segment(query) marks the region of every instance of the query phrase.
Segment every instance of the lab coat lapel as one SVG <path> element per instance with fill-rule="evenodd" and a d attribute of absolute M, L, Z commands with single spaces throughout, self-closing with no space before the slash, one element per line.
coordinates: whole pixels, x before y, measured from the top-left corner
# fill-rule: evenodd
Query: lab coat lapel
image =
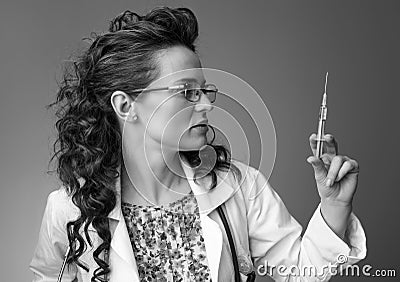
<path fill-rule="evenodd" d="M 115 222 L 110 222 L 110 225 L 114 223 L 116 224 L 115 230 L 112 235 L 109 262 L 111 271 L 110 276 L 110 282 L 139 281 L 139 277 L 136 262 L 127 228 L 121 209 L 121 189 L 120 176 L 116 180 L 116 191 L 117 199 L 115 208 L 110 213 L 108 217 L 110 221 L 117 221 Z M 120 166 L 118 170 L 120 173 Z"/>
<path fill-rule="evenodd" d="M 211 219 L 209 215 L 212 211 L 231 197 L 232 197 L 235 192 L 237 187 L 228 181 L 227 174 L 217 174 L 217 186 L 211 190 L 208 189 L 209 185 L 199 185 L 194 182 L 193 178 L 194 170 L 182 163 L 186 176 L 197 201 L 199 207 L 202 231 L 206 250 L 208 263 L 210 270 L 212 281 L 218 281 L 218 276 L 221 256 L 223 243 L 223 238 L 221 229 L 218 223 Z"/>
<path fill-rule="evenodd" d="M 235 184 L 232 180 L 232 173 L 228 173 L 223 171 L 218 171 L 217 176 L 217 186 L 211 190 L 207 187 L 209 187 L 210 183 L 202 185 L 195 183 L 193 178 L 194 174 L 194 170 L 182 162 L 182 166 L 186 175 L 187 179 L 196 198 L 199 208 L 200 214 L 204 214 L 207 215 L 234 195 L 234 193 L 238 191 L 239 186 Z M 207 179 L 210 182 L 209 176 Z"/>
<path fill-rule="evenodd" d="M 139 276 L 137 267 L 129 236 L 127 230 L 124 219 L 120 219 L 112 238 L 110 252 L 110 267 L 111 271 L 110 276 L 110 282 L 118 282 L 139 281 Z"/>
<path fill-rule="evenodd" d="M 218 277 L 219 267 L 222 250 L 223 240 L 221 231 L 218 224 L 214 221 L 206 214 L 200 214 L 201 224 L 204 241 L 210 273 L 212 281 L 218 281 Z"/>

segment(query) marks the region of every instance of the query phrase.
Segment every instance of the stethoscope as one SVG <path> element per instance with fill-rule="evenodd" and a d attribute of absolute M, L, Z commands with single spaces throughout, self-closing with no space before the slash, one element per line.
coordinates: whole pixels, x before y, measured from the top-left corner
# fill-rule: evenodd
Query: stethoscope
<path fill-rule="evenodd" d="M 235 278 L 235 282 L 241 282 L 240 273 L 238 259 L 234 242 L 230 228 L 224 212 L 222 206 L 223 205 L 221 205 L 217 207 L 217 211 L 222 221 L 228 240 L 232 257 L 234 269 Z M 63 263 L 58 276 L 57 282 L 61 282 L 61 280 L 69 253 L 70 249 L 70 246 L 68 246 Z M 247 273 L 247 278 L 246 282 L 254 282 L 256 277 L 254 270 L 253 271 L 248 274 Z"/>
<path fill-rule="evenodd" d="M 224 212 L 222 206 L 223 205 L 221 205 L 217 207 L 217 211 L 221 219 L 224 226 L 225 230 L 228 240 L 232 257 L 234 269 L 235 277 L 235 282 L 239 282 L 241 281 L 240 274 L 239 265 L 237 257 L 236 250 L 231 231 Z M 246 282 L 254 282 L 256 277 L 254 270 L 247 274 L 247 278 Z"/>

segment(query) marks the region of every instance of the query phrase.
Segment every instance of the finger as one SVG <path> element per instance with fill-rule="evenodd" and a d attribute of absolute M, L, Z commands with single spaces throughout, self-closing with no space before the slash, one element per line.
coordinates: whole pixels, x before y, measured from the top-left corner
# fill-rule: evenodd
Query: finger
<path fill-rule="evenodd" d="M 339 171 L 335 181 L 339 181 L 346 175 L 350 173 L 358 173 L 359 171 L 359 166 L 357 162 L 357 161 L 354 160 L 347 157 L 345 157 L 345 160 L 342 166 Z"/>
<path fill-rule="evenodd" d="M 338 155 L 338 144 L 336 140 L 332 134 L 326 134 L 325 133 L 324 138 L 326 141 L 324 144 L 325 151 L 327 154 Z"/>
<path fill-rule="evenodd" d="M 324 162 L 325 166 L 328 166 L 328 169 L 330 165 L 334 156 L 332 155 L 330 155 L 326 153 L 322 155 L 321 155 L 320 159 Z"/>
<path fill-rule="evenodd" d="M 333 135 L 329 134 L 325 134 L 323 138 L 323 153 L 325 153 L 333 155 L 337 155 L 338 153 L 338 145 Z M 313 133 L 314 134 L 311 134 L 309 138 L 310 146 L 314 156 L 317 148 L 317 134 Z"/>
<path fill-rule="evenodd" d="M 326 179 L 326 185 L 331 187 L 334 182 L 342 165 L 345 160 L 343 157 L 344 156 L 334 156 L 332 159 L 331 164 L 328 171 Z"/>
<path fill-rule="evenodd" d="M 312 133 L 309 138 L 310 145 L 312 152 L 312 153 L 315 157 L 316 147 L 317 149 L 317 144 L 316 140 L 317 136 L 315 133 Z"/>
<path fill-rule="evenodd" d="M 327 170 L 323 161 L 317 157 L 313 156 L 311 156 L 307 158 L 307 162 L 311 164 L 313 166 L 315 177 L 315 179 L 319 182 L 323 181 L 326 177 L 327 173 Z"/>

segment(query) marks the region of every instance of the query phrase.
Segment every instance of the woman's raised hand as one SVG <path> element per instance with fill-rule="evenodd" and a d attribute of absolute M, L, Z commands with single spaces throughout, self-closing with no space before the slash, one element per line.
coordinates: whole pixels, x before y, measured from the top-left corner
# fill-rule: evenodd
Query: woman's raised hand
<path fill-rule="evenodd" d="M 314 155 L 315 153 L 317 145 L 317 136 L 314 132 L 309 139 L 313 156 L 308 157 L 306 161 L 313 165 L 318 192 L 322 201 L 326 200 L 331 203 L 336 205 L 351 205 L 356 189 L 358 180 L 359 166 L 357 161 L 346 156 L 338 155 L 338 144 L 333 135 L 329 134 L 324 135 L 323 153 L 320 159 Z"/>

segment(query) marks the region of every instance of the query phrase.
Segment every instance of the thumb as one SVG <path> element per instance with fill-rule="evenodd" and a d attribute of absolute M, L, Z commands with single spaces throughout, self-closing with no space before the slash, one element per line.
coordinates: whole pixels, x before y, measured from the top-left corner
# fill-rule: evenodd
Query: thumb
<path fill-rule="evenodd" d="M 309 156 L 306 161 L 313 166 L 315 175 L 315 178 L 318 180 L 322 180 L 326 178 L 327 172 L 324 162 L 319 158 L 314 156 Z"/>

